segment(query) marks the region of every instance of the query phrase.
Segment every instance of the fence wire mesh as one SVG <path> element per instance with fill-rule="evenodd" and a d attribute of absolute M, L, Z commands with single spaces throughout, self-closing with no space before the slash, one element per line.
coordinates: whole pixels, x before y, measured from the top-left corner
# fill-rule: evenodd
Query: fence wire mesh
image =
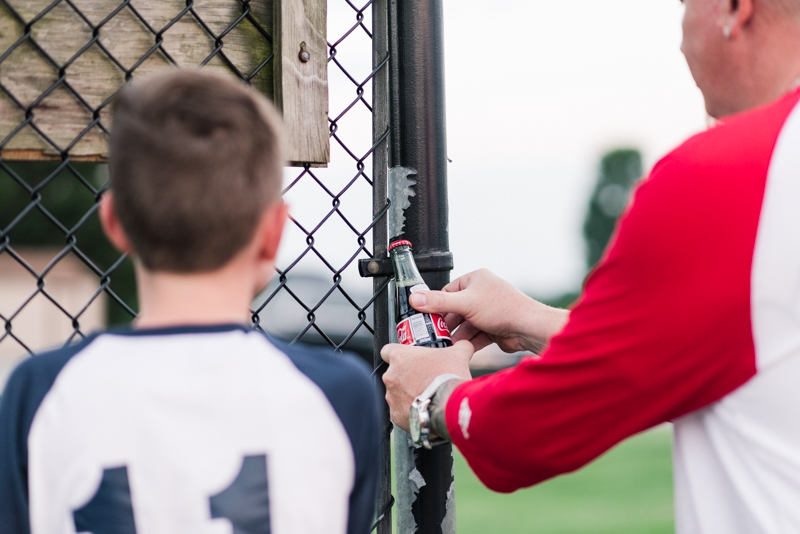
<path fill-rule="evenodd" d="M 245 0 L 185 1 L 146 2 L 107 0 L 0 0 L 0 326 L 0 389 L 14 365 L 29 354 L 78 341 L 94 330 L 131 321 L 138 311 L 131 260 L 113 249 L 103 235 L 98 218 L 98 203 L 109 186 L 106 165 L 101 154 L 109 131 L 113 98 L 132 79 L 167 66 L 200 67 L 224 71 L 273 96 L 272 1 Z M 385 64 L 372 69 L 372 0 L 360 7 L 348 0 L 328 1 L 328 59 L 331 160 L 329 168 L 286 168 L 284 196 L 292 211 L 273 282 L 253 303 L 253 325 L 271 335 L 355 351 L 373 364 L 373 322 L 371 306 L 388 281 L 375 293 L 371 282 L 357 277 L 357 260 L 371 257 L 372 231 L 376 224 L 385 224 L 382 213 L 373 218 L 373 155 L 385 138 L 372 139 L 372 79 Z"/>
<path fill-rule="evenodd" d="M 75 342 L 93 330 L 133 320 L 137 310 L 132 261 L 114 250 L 103 236 L 97 215 L 98 203 L 108 187 L 107 168 L 100 155 L 110 128 L 110 108 L 115 96 L 132 79 L 170 65 L 221 69 L 273 96 L 272 2 L 227 0 L 227 12 L 211 9 L 208 2 L 171 0 L 152 10 L 153 2 L 80 0 L 28 1 L 0 0 L 0 326 L 0 387 L 17 361 L 38 351 Z M 370 282 L 357 277 L 357 260 L 371 256 L 372 228 L 383 219 L 372 214 L 373 154 L 377 145 L 372 136 L 372 81 L 375 71 L 372 64 L 371 0 L 361 7 L 347 0 L 328 1 L 328 55 L 331 162 L 328 168 L 287 168 L 283 197 L 291 204 L 291 215 L 273 284 L 253 302 L 253 326 L 281 337 L 356 351 L 372 364 L 373 346 L 372 305 L 376 297 Z"/>
<path fill-rule="evenodd" d="M 137 307 L 131 261 L 113 250 L 103 236 L 97 217 L 98 202 L 108 187 L 107 167 L 102 162 L 113 99 L 130 79 L 168 66 L 203 67 L 222 70 L 272 95 L 272 38 L 267 28 L 271 21 L 271 4 L 232 0 L 224 11 L 212 11 L 200 3 L 166 2 L 154 10 L 152 1 L 138 7 L 130 2 L 57 0 L 50 2 L 0 0 L 0 285 L 0 319 L 5 325 L 0 337 L 0 383 L 18 358 L 46 348 L 68 343 L 110 323 L 124 323 L 135 317 Z M 255 47 L 259 53 L 249 53 L 246 47 Z"/>
<path fill-rule="evenodd" d="M 138 8 L 129 0 L 120 3 L 56 0 L 51 3 L 0 0 L 0 104 L 0 252 L 2 279 L 15 279 L 0 298 L 0 319 L 5 327 L 0 335 L 0 355 L 32 353 L 54 343 L 69 343 L 103 324 L 124 322 L 134 317 L 137 308 L 129 259 L 112 251 L 100 232 L 96 206 L 108 186 L 105 164 L 92 162 L 110 127 L 110 103 L 129 79 L 168 65 L 219 67 L 271 94 L 273 56 L 267 2 L 229 0 L 237 14 L 229 23 L 217 13 L 204 12 L 202 1 L 175 5 L 175 13 Z M 371 352 L 371 288 L 354 274 L 357 259 L 370 256 L 372 219 L 371 51 L 370 2 L 360 8 L 348 0 L 329 2 L 329 48 L 331 164 L 328 168 L 287 168 L 284 196 L 292 206 L 291 227 L 287 232 L 275 282 L 254 304 L 253 324 L 277 335 L 344 348 Z M 61 280 L 71 276 L 87 285 L 85 294 L 66 293 Z M 16 146 L 30 146 L 32 137 L 41 148 L 36 154 L 20 154 Z M 70 111 L 69 123 L 54 121 L 52 109 Z M 242 43 L 262 48 L 261 54 L 243 54 Z M 195 49 L 178 60 L 176 51 L 190 43 Z M 56 31 L 69 36 L 54 43 L 47 39 Z M 42 338 L 45 323 L 53 333 Z M 28 157 L 53 161 L 16 161 Z M 88 293 L 89 280 L 96 286 Z"/>

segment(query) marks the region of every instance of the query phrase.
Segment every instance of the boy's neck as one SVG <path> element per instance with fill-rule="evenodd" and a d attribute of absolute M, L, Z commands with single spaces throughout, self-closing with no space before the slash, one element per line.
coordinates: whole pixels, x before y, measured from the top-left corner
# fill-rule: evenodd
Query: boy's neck
<path fill-rule="evenodd" d="M 246 325 L 250 323 L 250 313 L 249 306 L 253 297 L 253 286 L 252 277 L 248 276 L 240 270 L 227 268 L 209 273 L 194 273 L 190 274 L 159 272 L 148 272 L 137 265 L 137 281 L 139 289 L 139 303 L 140 313 L 134 324 L 136 328 L 148 328 L 187 325 L 204 325 L 238 323 Z"/>

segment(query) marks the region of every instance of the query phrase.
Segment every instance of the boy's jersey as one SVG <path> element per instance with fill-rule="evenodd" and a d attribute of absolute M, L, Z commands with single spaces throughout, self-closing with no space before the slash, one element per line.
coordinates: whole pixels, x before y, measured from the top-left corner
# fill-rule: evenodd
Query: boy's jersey
<path fill-rule="evenodd" d="M 234 325 L 143 330 L 99 334 L 76 346 L 34 357 L 21 364 L 11 376 L 0 404 L 0 533 L 189 534 L 366 534 L 373 518 L 378 462 L 378 427 L 377 402 L 369 372 L 353 358 L 323 350 L 272 343 L 262 334 Z"/>
<path fill-rule="evenodd" d="M 675 421 L 675 500 L 677 532 L 699 534 L 800 533 L 800 205 L 800 89 L 767 106 L 732 118 L 689 140 L 658 163 L 638 189 L 603 260 L 589 278 L 566 326 L 539 358 L 527 358 L 516 368 L 466 383 L 455 390 L 447 405 L 447 425 L 453 440 L 482 481 L 494 489 L 508 492 L 581 467 L 626 437 L 666 421 Z"/>

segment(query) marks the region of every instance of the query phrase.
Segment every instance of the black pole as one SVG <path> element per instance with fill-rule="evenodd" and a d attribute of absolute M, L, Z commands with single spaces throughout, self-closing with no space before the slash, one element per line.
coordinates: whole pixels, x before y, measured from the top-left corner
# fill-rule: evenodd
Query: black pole
<path fill-rule="evenodd" d="M 387 134 L 389 127 L 389 65 L 387 61 L 389 54 L 389 25 L 387 0 L 374 0 L 372 7 L 373 47 L 373 141 L 376 145 L 373 154 L 373 217 L 381 219 L 373 228 L 374 258 L 387 257 L 388 233 L 387 217 L 388 157 L 390 143 Z M 379 485 L 376 497 L 376 534 L 392 534 L 393 517 L 391 436 L 392 425 L 387 404 L 382 401 L 380 416 L 381 425 L 379 443 L 381 458 Z M 374 277 L 372 290 L 376 295 L 373 305 L 374 315 L 374 364 L 376 386 L 382 398 L 385 394 L 382 378 L 385 369 L 379 351 L 390 341 L 389 336 L 389 277 Z"/>
<path fill-rule="evenodd" d="M 410 198 L 411 206 L 405 210 L 404 237 L 413 243 L 415 255 L 436 252 L 449 252 L 447 182 L 447 156 L 446 145 L 442 0 L 390 0 L 390 50 L 392 59 L 390 99 L 392 106 L 391 166 L 402 166 L 416 171 L 415 196 Z M 450 445 L 442 445 L 431 450 L 417 449 L 415 464 L 425 483 L 420 489 L 411 509 L 420 534 L 454 534 L 453 502 L 448 502 L 448 497 L 453 500 L 452 449 Z M 432 289 L 440 289 L 449 282 L 449 271 L 422 274 L 426 282 Z"/>
<path fill-rule="evenodd" d="M 403 234 L 414 244 L 415 254 L 449 251 L 447 187 L 447 152 L 446 147 L 442 5 L 441 0 L 399 0 L 397 4 L 397 44 L 399 60 L 392 74 L 396 75 L 396 97 L 397 111 L 393 110 L 392 166 L 401 165 L 415 170 L 417 183 L 411 205 L 405 212 L 406 222 Z M 395 150 L 395 139 L 400 146 Z M 449 282 L 449 273 L 444 276 Z"/>

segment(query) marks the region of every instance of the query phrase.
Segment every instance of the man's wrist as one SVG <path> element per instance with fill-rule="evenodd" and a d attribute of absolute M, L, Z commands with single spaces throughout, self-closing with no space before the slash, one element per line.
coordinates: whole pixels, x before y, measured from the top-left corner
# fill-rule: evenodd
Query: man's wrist
<path fill-rule="evenodd" d="M 451 441 L 446 419 L 446 410 L 448 401 L 454 390 L 467 380 L 454 378 L 446 382 L 439 387 L 433 397 L 429 406 L 429 411 L 431 419 L 431 429 L 434 438 Z"/>
<path fill-rule="evenodd" d="M 525 349 L 537 355 L 549 344 L 551 338 L 562 330 L 569 318 L 569 310 L 554 308 L 546 305 L 533 299 L 529 299 L 526 312 L 519 314 L 517 325 L 518 336 Z"/>

